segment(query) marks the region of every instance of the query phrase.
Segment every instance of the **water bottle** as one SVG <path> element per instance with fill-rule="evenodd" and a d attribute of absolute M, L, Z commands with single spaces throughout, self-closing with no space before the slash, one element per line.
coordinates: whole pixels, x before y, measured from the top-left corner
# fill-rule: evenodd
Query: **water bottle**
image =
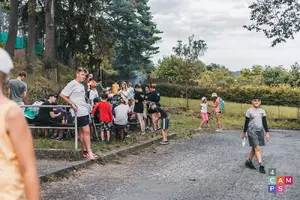
<path fill-rule="evenodd" d="M 243 138 L 242 146 L 245 147 L 246 143 L 246 137 Z"/>

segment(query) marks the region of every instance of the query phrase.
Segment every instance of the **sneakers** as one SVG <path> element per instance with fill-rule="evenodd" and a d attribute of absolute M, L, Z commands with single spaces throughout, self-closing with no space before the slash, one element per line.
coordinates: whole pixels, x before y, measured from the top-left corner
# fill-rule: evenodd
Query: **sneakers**
<path fill-rule="evenodd" d="M 108 144 L 110 144 L 110 141 L 108 140 L 105 142 Z"/>
<path fill-rule="evenodd" d="M 265 166 L 260 166 L 259 168 L 259 172 L 265 174 L 266 173 L 264 167 Z"/>
<path fill-rule="evenodd" d="M 100 140 L 99 143 L 101 144 L 105 144 L 105 141 L 104 140 Z"/>
<path fill-rule="evenodd" d="M 221 129 L 216 129 L 216 132 L 223 132 L 223 130 Z"/>
<path fill-rule="evenodd" d="M 252 169 L 256 169 L 252 162 L 252 161 L 247 160 L 245 164 L 246 167 Z"/>
<path fill-rule="evenodd" d="M 96 154 L 91 152 L 90 155 L 87 151 L 83 151 L 82 155 L 83 155 L 84 158 L 87 158 L 92 160 L 98 157 Z"/>
<path fill-rule="evenodd" d="M 168 141 L 161 141 L 160 144 L 163 145 L 167 145 L 168 143 Z"/>
<path fill-rule="evenodd" d="M 142 133 L 141 131 L 141 135 L 145 135 L 146 134 L 144 130 Z"/>
<path fill-rule="evenodd" d="M 91 152 L 90 152 L 85 155 L 87 155 L 87 159 L 91 160 L 95 160 L 94 154 Z"/>

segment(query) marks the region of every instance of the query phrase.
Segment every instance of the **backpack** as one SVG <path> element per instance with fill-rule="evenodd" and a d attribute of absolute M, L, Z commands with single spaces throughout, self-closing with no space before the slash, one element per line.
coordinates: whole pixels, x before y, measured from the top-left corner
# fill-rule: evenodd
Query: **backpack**
<path fill-rule="evenodd" d="M 219 98 L 220 102 L 219 108 L 221 111 L 224 110 L 225 105 L 225 101 L 221 98 Z"/>
<path fill-rule="evenodd" d="M 38 115 L 40 108 L 41 107 L 28 107 L 30 108 L 26 108 L 24 112 L 24 115 L 26 118 L 33 119 Z M 31 105 L 37 105 L 37 106 L 41 105 L 46 101 L 42 99 L 43 100 L 37 101 L 33 104 Z"/>

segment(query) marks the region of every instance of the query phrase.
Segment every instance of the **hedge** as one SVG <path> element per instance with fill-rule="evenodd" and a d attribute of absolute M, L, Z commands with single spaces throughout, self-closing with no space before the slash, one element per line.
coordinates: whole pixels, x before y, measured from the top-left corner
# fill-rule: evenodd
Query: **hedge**
<path fill-rule="evenodd" d="M 300 88 L 293 88 L 286 86 L 271 87 L 267 86 L 259 86 L 255 87 L 249 86 L 234 86 L 227 88 L 206 88 L 192 87 L 188 87 L 188 97 L 192 99 L 201 99 L 201 97 L 205 96 L 209 98 L 214 91 L 222 98 L 226 101 L 234 102 L 239 103 L 249 103 L 254 95 L 259 95 L 262 99 L 263 103 L 269 105 L 295 106 L 300 106 Z M 157 84 L 156 87 L 158 92 L 160 92 L 161 96 L 176 97 L 185 97 L 185 87 L 181 85 L 169 84 Z"/>

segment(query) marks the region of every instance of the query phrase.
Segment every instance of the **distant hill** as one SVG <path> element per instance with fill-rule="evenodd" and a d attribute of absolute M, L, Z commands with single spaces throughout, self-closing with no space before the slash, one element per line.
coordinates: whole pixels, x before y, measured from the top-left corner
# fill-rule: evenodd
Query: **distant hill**
<path fill-rule="evenodd" d="M 231 72 L 233 75 L 233 76 L 237 77 L 240 73 L 242 71 L 234 71 L 236 72 L 231 71 Z"/>

